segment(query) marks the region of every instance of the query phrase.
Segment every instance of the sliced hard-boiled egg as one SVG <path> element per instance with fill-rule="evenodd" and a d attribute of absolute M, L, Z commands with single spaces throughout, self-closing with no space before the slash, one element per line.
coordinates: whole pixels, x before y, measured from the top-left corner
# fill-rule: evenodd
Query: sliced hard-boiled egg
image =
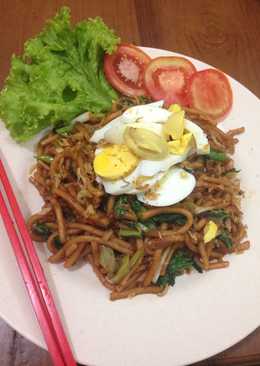
<path fill-rule="evenodd" d="M 97 181 L 102 184 L 106 193 L 114 195 L 129 194 L 137 194 L 138 192 L 139 191 L 134 188 L 134 183 L 137 179 L 139 175 L 139 171 L 138 167 L 131 173 L 127 176 L 127 177 L 115 180 L 102 179 L 101 177 L 97 177 Z"/>
<path fill-rule="evenodd" d="M 153 160 L 141 160 L 139 164 L 139 170 L 141 175 L 148 176 L 152 176 L 162 171 L 166 171 L 171 167 L 183 161 L 187 158 L 187 154 L 180 155 L 176 155 L 170 154 L 165 158 L 157 161 Z"/>
<path fill-rule="evenodd" d="M 179 105 L 172 105 L 169 110 L 162 108 L 163 101 L 132 107 L 93 134 L 91 141 L 97 143 L 102 139 L 110 144 L 97 147 L 95 152 L 94 169 L 97 176 L 97 181 L 103 185 L 106 192 L 113 195 L 128 194 L 137 194 L 140 200 L 150 205 L 159 206 L 171 205 L 182 200 L 191 193 L 195 185 L 195 178 L 189 173 L 173 166 L 183 161 L 193 152 L 204 154 L 208 153 L 209 147 L 207 136 L 199 126 L 184 118 L 184 112 Z M 170 116 L 175 116 L 172 123 Z M 170 141 L 166 142 L 166 136 Z"/>
<path fill-rule="evenodd" d="M 165 139 L 156 133 L 148 129 L 144 128 L 136 128 L 127 126 L 127 127 L 124 133 L 124 142 L 130 149 L 135 154 L 140 158 L 144 159 L 155 160 L 160 160 L 166 157 L 169 151 L 167 143 Z"/>
<path fill-rule="evenodd" d="M 164 125 L 170 116 L 178 115 L 180 112 L 183 113 L 183 111 L 179 111 L 172 113 L 162 107 L 163 102 L 159 101 L 159 102 L 152 103 L 145 105 L 131 107 L 120 116 L 116 118 L 100 129 L 96 130 L 90 140 L 92 142 L 97 143 L 104 138 L 108 142 L 114 144 L 123 144 L 123 136 L 126 126 L 130 124 L 136 128 L 146 128 L 158 134 L 162 135 L 162 131 L 165 127 Z M 184 118 L 184 130 L 185 130 L 193 134 L 196 144 L 198 154 L 208 154 L 210 149 L 209 143 L 206 135 L 200 127 L 194 123 Z M 176 126 L 177 135 L 183 133 L 182 123 L 180 123 L 179 127 Z"/>
<path fill-rule="evenodd" d="M 195 177 L 191 174 L 180 168 L 175 167 L 168 170 L 162 178 L 151 191 L 139 193 L 137 196 L 138 200 L 152 206 L 163 206 L 172 205 L 182 200 L 190 194 L 193 190 L 195 186 L 196 182 Z"/>
<path fill-rule="evenodd" d="M 193 137 L 192 133 L 186 133 L 182 135 L 180 139 L 172 141 L 169 141 L 168 144 L 170 153 L 180 155 L 186 154 L 191 148 L 192 146 Z"/>
<path fill-rule="evenodd" d="M 128 123 L 135 122 L 140 122 L 159 123 L 164 122 L 168 118 L 171 113 L 166 109 L 162 108 L 164 102 L 162 101 L 152 103 L 143 105 L 134 106 L 127 109 L 123 114 L 124 118 L 126 119 Z"/>
<path fill-rule="evenodd" d="M 114 144 L 123 144 L 124 140 L 123 136 L 127 125 L 123 123 L 122 123 L 119 125 L 117 124 L 113 126 L 104 133 L 104 140 L 109 143 Z"/>
<path fill-rule="evenodd" d="M 157 180 L 161 178 L 170 167 L 185 160 L 185 155 L 181 156 L 177 155 L 169 155 L 167 158 L 160 161 L 145 160 L 141 160 L 136 168 L 128 175 L 123 178 L 115 180 L 105 179 L 98 177 L 98 182 L 104 186 L 106 193 L 117 195 L 122 194 L 136 194 L 141 191 L 137 189 L 136 183 L 140 177 L 147 177 L 145 183 L 146 189 L 141 190 L 144 191 L 149 190 L 151 185 L 153 185 Z M 102 151 L 102 149 L 98 149 L 98 152 Z"/>
<path fill-rule="evenodd" d="M 178 104 L 173 104 L 169 106 L 168 111 L 172 112 L 173 113 L 180 112 L 182 109 L 180 105 Z"/>
<path fill-rule="evenodd" d="M 159 123 L 144 121 L 138 121 L 140 122 L 131 123 L 127 124 L 128 127 L 132 127 L 137 129 L 140 128 L 146 129 L 155 133 L 161 136 L 163 136 L 162 131 L 162 125 Z"/>
<path fill-rule="evenodd" d="M 118 128 L 124 121 L 122 118 L 122 116 L 119 116 L 111 121 L 101 128 L 96 130 L 90 139 L 90 141 L 94 143 L 98 143 L 100 140 L 104 139 L 105 133 L 111 129 L 113 127 Z"/>
<path fill-rule="evenodd" d="M 94 170 L 96 174 L 105 179 L 115 180 L 124 177 L 128 175 L 135 169 L 139 162 L 138 157 L 132 153 L 130 149 L 125 145 L 110 145 L 103 147 L 101 152 L 96 155 L 93 164 Z"/>
<path fill-rule="evenodd" d="M 161 135 L 162 131 L 162 125 L 158 123 L 148 122 L 135 122 L 133 123 L 122 123 L 122 124 L 118 126 L 119 125 L 112 126 L 109 130 L 105 132 L 104 137 L 105 140 L 110 143 L 123 144 L 124 142 L 124 133 L 127 127 L 131 127 L 136 129 L 141 128 L 146 129 L 159 135 Z"/>
<path fill-rule="evenodd" d="M 204 243 L 207 243 L 214 239 L 217 235 L 218 229 L 218 227 L 214 221 L 211 220 L 205 225 L 204 230 L 204 235 L 203 240 L 204 238 Z"/>
<path fill-rule="evenodd" d="M 164 173 L 159 173 L 151 177 L 146 177 L 141 175 L 137 167 L 129 176 L 114 181 L 110 180 L 99 180 L 103 185 L 106 192 L 110 194 L 116 195 L 125 194 L 137 194 L 141 191 L 145 191 L 149 190 L 153 186 L 161 179 Z"/>
<path fill-rule="evenodd" d="M 166 121 L 171 114 L 167 109 L 162 108 L 163 101 L 158 101 L 158 102 L 142 105 L 135 106 L 128 109 L 120 116 L 116 118 L 110 122 L 100 129 L 96 130 L 90 140 L 92 142 L 97 143 L 101 140 L 105 138 L 105 134 L 107 134 L 110 129 L 113 128 L 113 133 L 112 131 L 109 138 L 114 135 L 115 131 L 121 126 L 125 124 L 132 123 L 149 123 L 147 124 L 156 123 L 162 123 Z M 122 137 L 122 133 L 117 132 L 117 135 Z M 107 142 L 116 143 L 111 140 Z"/>
<path fill-rule="evenodd" d="M 184 130 L 184 117 L 185 113 L 184 111 L 180 111 L 178 112 L 172 113 L 164 124 L 163 129 L 163 131 L 167 139 L 170 138 L 174 140 L 179 139 L 180 139 L 183 134 Z"/>
<path fill-rule="evenodd" d="M 199 126 L 192 122 L 186 119 L 185 118 L 185 122 L 184 126 L 185 130 L 193 134 L 194 139 L 196 144 L 196 150 L 198 154 L 208 154 L 210 151 L 210 147 L 207 136 L 206 135 L 202 129 Z"/>

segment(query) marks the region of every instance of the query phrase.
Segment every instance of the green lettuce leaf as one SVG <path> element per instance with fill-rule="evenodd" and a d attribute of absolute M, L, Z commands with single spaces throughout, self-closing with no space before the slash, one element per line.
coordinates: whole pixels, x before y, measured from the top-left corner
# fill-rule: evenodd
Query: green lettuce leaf
<path fill-rule="evenodd" d="M 103 72 L 103 59 L 104 53 L 112 54 L 120 40 L 104 23 L 101 18 L 89 19 L 78 23 L 73 27 L 70 22 L 70 10 L 64 6 L 53 19 L 48 22 L 44 30 L 36 37 L 26 42 L 23 57 L 13 56 L 9 75 L 0 96 L 0 114 L 11 134 L 18 141 L 26 141 L 48 126 L 54 126 L 62 122 L 66 125 L 76 116 L 88 110 L 94 114 L 104 113 L 110 110 L 112 101 L 117 99 L 117 94 L 106 81 Z"/>

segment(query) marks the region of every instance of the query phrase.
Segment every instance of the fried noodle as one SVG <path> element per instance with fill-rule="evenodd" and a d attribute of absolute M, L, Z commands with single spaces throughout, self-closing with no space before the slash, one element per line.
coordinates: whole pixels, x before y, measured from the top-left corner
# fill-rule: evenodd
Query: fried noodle
<path fill-rule="evenodd" d="M 135 212 L 130 204 L 134 198 L 129 196 L 125 212 L 121 216 L 115 213 L 115 206 L 118 198 L 105 193 L 102 186 L 97 183 L 92 164 L 96 146 L 88 140 L 95 130 L 121 114 L 126 106 L 113 106 L 113 112 L 102 119 L 94 119 L 84 123 L 76 123 L 71 131 L 65 136 L 53 131 L 48 134 L 38 143 L 37 150 L 38 159 L 29 180 L 38 190 L 44 201 L 43 208 L 39 213 L 32 215 L 27 224 L 33 240 L 46 243 L 50 252 L 49 261 L 53 263 L 63 263 L 64 267 L 69 268 L 80 263 L 89 263 L 102 284 L 111 291 L 111 301 L 148 293 L 165 294 L 169 285 L 158 285 L 155 279 L 156 273 L 161 276 L 165 275 L 171 259 L 179 250 L 186 250 L 198 267 L 205 271 L 227 267 L 230 263 L 223 258 L 230 253 L 240 253 L 250 248 L 249 241 L 245 241 L 246 229 L 242 222 L 242 213 L 240 209 L 240 201 L 243 194 L 238 179 L 234 173 L 234 163 L 231 156 L 234 152 L 237 141 L 235 135 L 244 132 L 241 128 L 224 133 L 211 121 L 192 110 L 186 112 L 206 133 L 211 147 L 227 154 L 228 158 L 223 161 L 214 161 L 199 155 L 193 155 L 179 165 L 192 172 L 196 178 L 196 186 L 192 193 L 180 203 L 167 207 L 155 208 L 144 205 L 144 210 L 139 214 Z M 162 223 L 153 222 L 153 227 L 141 233 L 141 238 L 130 237 L 125 240 L 120 234 L 120 229 L 131 227 L 139 221 L 145 223 L 165 214 L 181 215 L 183 223 Z M 207 213 L 222 209 L 227 215 L 222 219 L 217 219 L 219 232 L 227 234 L 232 245 L 227 245 L 221 234 L 205 245 L 203 239 L 203 230 L 210 219 Z M 109 271 L 100 259 L 104 253 L 112 256 L 114 269 Z M 40 156 L 49 156 L 49 162 L 42 161 Z M 123 261 L 127 270 L 123 273 Z M 121 270 L 121 274 L 114 275 Z"/>

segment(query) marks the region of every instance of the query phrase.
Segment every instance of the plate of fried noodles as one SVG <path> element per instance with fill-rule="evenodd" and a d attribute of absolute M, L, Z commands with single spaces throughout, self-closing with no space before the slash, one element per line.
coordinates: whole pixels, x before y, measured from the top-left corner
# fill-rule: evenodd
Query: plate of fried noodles
<path fill-rule="evenodd" d="M 3 123 L 0 127 L 0 142 L 4 160 L 8 166 L 10 176 L 37 249 L 79 363 L 98 366 L 119 365 L 131 366 L 180 365 L 192 363 L 222 351 L 242 339 L 260 325 L 260 248 L 258 244 L 259 229 L 260 185 L 259 158 L 260 154 L 259 99 L 238 82 L 229 77 L 233 95 L 233 108 L 224 121 L 215 126 L 206 116 L 191 109 L 185 109 L 185 116 L 199 127 L 207 137 L 212 155 L 191 154 L 177 164 L 184 179 L 193 174 L 195 185 L 193 190 L 177 203 L 162 206 L 147 204 L 153 199 L 152 195 L 139 199 L 123 190 L 121 194 L 110 194 L 97 178 L 93 163 L 98 152 L 104 148 L 104 140 L 95 144 L 91 138 L 94 133 L 121 116 L 130 108 L 151 102 L 140 98 L 119 98 L 107 115 L 99 117 L 88 115 L 87 121 L 76 121 L 70 131 L 46 130 L 29 142 L 20 144 L 11 139 Z M 8 323 L 33 342 L 44 347 L 44 343 L 32 312 L 2 224 L 0 223 L 1 242 L 0 273 L 1 288 L 0 314 Z M 157 49 L 143 48 L 151 57 L 176 55 L 171 52 Z M 199 61 L 190 59 L 198 70 L 209 66 Z M 146 183 L 142 178 L 139 182 L 143 188 Z"/>

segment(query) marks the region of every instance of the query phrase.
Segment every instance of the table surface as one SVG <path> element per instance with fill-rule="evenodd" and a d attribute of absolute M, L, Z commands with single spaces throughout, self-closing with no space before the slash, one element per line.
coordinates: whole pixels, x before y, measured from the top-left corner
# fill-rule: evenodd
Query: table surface
<path fill-rule="evenodd" d="M 1 26 L 0 39 L 1 56 L 0 61 L 0 84 L 2 84 L 8 72 L 11 54 L 21 52 L 24 41 L 40 31 L 45 19 L 51 17 L 61 5 L 67 5 L 71 7 L 73 21 L 98 15 L 121 36 L 123 41 L 145 46 L 155 47 L 175 51 L 198 59 L 217 67 L 242 83 L 260 98 L 260 0 L 254 0 L 138 0 L 97 0 L 93 1 L 81 0 L 53 0 L 49 1 L 39 0 L 0 0 L 0 22 Z M 51 362 L 48 353 L 34 345 L 21 336 L 4 322 L 0 320 L 0 366 L 50 366 Z M 260 365 L 260 360 L 260 328 L 244 340 L 230 349 L 210 359 L 196 364 L 198 366 L 208 365 L 212 366 L 227 365 Z"/>

